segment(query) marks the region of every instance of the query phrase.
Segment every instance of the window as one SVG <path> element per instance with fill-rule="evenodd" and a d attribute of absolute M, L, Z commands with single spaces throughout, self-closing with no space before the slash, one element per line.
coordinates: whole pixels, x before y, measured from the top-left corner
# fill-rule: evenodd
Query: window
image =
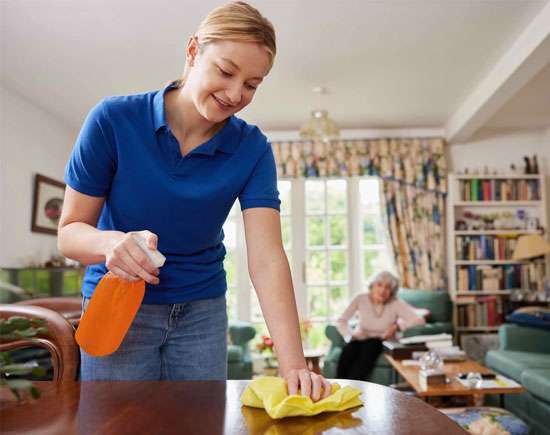
<path fill-rule="evenodd" d="M 355 293 L 365 290 L 369 279 L 373 273 L 383 270 L 395 270 L 389 248 L 379 179 L 375 177 L 352 177 L 348 178 L 327 178 L 280 180 L 278 186 L 281 202 L 281 226 L 283 242 L 291 267 L 298 308 L 302 318 L 313 322 L 306 346 L 316 348 L 327 344 L 323 329 L 329 321 L 334 323 L 347 306 Z M 228 281 L 228 313 L 229 317 L 254 322 L 260 335 L 267 332 L 256 294 L 248 276 L 242 216 L 237 205 L 232 211 L 225 225 L 227 255 L 226 266 Z"/>

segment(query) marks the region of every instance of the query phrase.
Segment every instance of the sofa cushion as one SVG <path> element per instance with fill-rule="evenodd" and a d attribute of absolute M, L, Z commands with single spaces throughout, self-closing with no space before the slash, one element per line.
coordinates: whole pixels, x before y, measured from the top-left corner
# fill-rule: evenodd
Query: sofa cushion
<path fill-rule="evenodd" d="M 521 376 L 524 370 L 535 368 L 546 368 L 550 367 L 550 355 L 542 353 L 494 350 L 487 352 L 486 359 L 486 364 L 490 367 L 503 374 L 512 378 L 521 383 Z"/>
<path fill-rule="evenodd" d="M 545 401 L 550 402 L 550 367 L 545 369 L 530 369 L 526 370 L 522 373 L 521 380 L 522 385 L 533 395 Z"/>
<path fill-rule="evenodd" d="M 452 305 L 447 292 L 415 289 L 401 288 L 398 293 L 398 296 L 414 307 L 419 308 L 424 308 L 430 311 L 428 322 L 448 322 L 451 318 Z"/>

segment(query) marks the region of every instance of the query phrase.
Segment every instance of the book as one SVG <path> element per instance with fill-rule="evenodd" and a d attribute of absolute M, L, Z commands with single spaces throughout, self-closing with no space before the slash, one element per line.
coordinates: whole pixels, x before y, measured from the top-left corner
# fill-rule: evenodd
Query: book
<path fill-rule="evenodd" d="M 442 348 L 450 347 L 454 346 L 452 340 L 438 340 L 436 341 L 430 341 L 426 342 L 426 347 L 431 350 L 431 349 Z"/>
<path fill-rule="evenodd" d="M 424 335 L 420 335 L 409 337 L 402 338 L 398 341 L 403 344 L 424 343 L 431 341 L 452 340 L 452 335 L 445 333 L 440 334 Z"/>
<path fill-rule="evenodd" d="M 424 351 L 428 350 L 426 346 L 422 343 L 410 344 L 403 344 L 397 341 L 383 341 L 383 350 L 395 359 L 401 360 L 404 359 L 411 359 L 413 352 Z"/>

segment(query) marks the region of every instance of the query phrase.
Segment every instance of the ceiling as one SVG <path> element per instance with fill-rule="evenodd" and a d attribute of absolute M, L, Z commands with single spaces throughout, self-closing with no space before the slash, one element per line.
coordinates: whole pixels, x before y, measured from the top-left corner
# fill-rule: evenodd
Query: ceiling
<path fill-rule="evenodd" d="M 429 0 L 340 1 L 334 0 L 280 1 L 251 1 L 275 24 L 278 41 L 278 53 L 274 69 L 259 90 L 252 105 L 240 115 L 266 130 L 296 130 L 315 108 L 328 108 L 331 117 L 343 128 L 439 128 L 444 126 L 478 84 L 509 49 L 522 32 L 547 4 L 547 0 L 493 0 L 475 1 Z M 62 118 L 73 128 L 78 128 L 89 109 L 103 96 L 141 92 L 159 88 L 182 72 L 186 42 L 206 13 L 222 1 L 162 0 L 153 1 L 103 0 L 53 1 L 3 0 L 1 6 L 1 82 L 3 86 Z M 489 122 L 492 127 L 530 128 L 550 125 L 547 105 L 550 89 L 549 65 L 497 112 Z M 321 96 L 312 92 L 314 86 L 327 86 L 329 93 Z"/>

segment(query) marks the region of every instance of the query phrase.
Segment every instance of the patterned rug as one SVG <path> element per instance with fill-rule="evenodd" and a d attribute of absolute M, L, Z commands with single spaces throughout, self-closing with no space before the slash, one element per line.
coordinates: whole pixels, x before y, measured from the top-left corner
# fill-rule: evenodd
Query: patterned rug
<path fill-rule="evenodd" d="M 525 422 L 514 415 L 505 409 L 489 407 L 469 407 L 465 408 L 438 409 L 442 412 L 455 421 L 465 429 L 474 435 L 528 435 L 529 429 Z"/>

